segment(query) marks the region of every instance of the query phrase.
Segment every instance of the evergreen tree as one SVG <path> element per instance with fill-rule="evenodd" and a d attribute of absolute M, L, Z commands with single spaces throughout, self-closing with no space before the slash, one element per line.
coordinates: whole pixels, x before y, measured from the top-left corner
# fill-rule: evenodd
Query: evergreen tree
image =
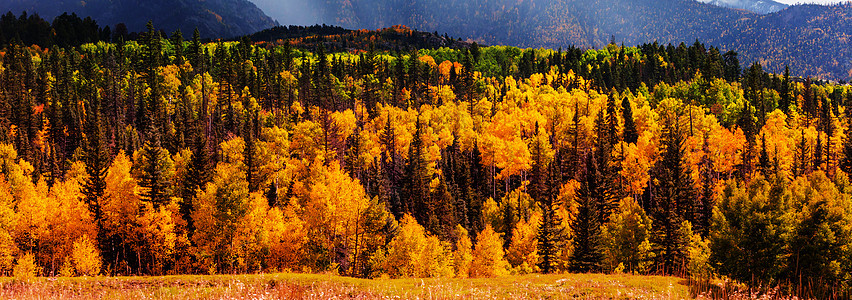
<path fill-rule="evenodd" d="M 429 185 L 430 179 L 427 172 L 427 163 L 424 157 L 422 140 L 421 135 L 422 126 L 418 116 L 415 132 L 409 147 L 408 162 L 405 169 L 403 187 L 403 202 L 404 212 L 410 213 L 422 224 L 426 224 L 434 210 L 434 206 L 429 196 Z"/>
<path fill-rule="evenodd" d="M 848 174 L 852 174 L 852 137 L 848 136 L 843 140 L 842 158 L 839 163 L 839 168 Z"/>
<path fill-rule="evenodd" d="M 801 130 L 801 140 L 797 143 L 796 148 L 794 155 L 794 160 L 792 170 L 793 176 L 796 177 L 804 175 L 810 173 L 811 160 L 810 147 L 807 142 L 804 130 Z"/>
<path fill-rule="evenodd" d="M 109 242 L 108 235 L 104 228 L 104 223 L 103 209 L 101 201 L 106 187 L 106 174 L 111 158 L 104 140 L 104 135 L 101 123 L 101 115 L 98 107 L 99 102 L 95 101 L 92 106 L 93 110 L 88 116 L 86 124 L 86 131 L 87 131 L 85 144 L 86 148 L 85 162 L 87 177 L 82 191 L 85 197 L 85 202 L 96 224 L 98 232 L 97 240 L 102 254 L 104 258 L 108 259 L 114 256 L 113 252 L 114 248 Z"/>
<path fill-rule="evenodd" d="M 771 170 L 771 168 L 767 150 L 765 134 L 761 135 L 761 150 L 759 158 L 759 163 L 761 168 L 761 172 L 763 173 L 765 177 L 768 177 Z"/>
<path fill-rule="evenodd" d="M 624 97 L 622 104 L 622 111 L 624 122 L 623 136 L 623 140 L 628 143 L 636 143 L 638 139 L 638 133 L 635 124 L 633 116 L 632 106 L 628 97 Z"/>
<path fill-rule="evenodd" d="M 790 85 L 790 74 L 789 65 L 785 65 L 785 71 L 783 77 L 781 88 L 779 91 L 780 95 L 780 101 L 778 105 L 781 110 L 785 113 L 789 113 L 790 106 L 793 104 L 791 100 Z"/>
<path fill-rule="evenodd" d="M 153 204 L 154 209 L 158 209 L 160 206 L 167 205 L 170 200 L 170 196 L 169 191 L 171 184 L 165 172 L 166 167 L 163 162 L 164 159 L 168 159 L 168 151 L 161 147 L 158 140 L 148 140 L 142 150 L 142 158 L 141 175 L 140 185 L 143 189 L 141 195 L 142 199 Z"/>
<path fill-rule="evenodd" d="M 654 169 L 654 196 L 651 200 L 649 214 L 653 221 L 653 228 L 654 234 L 652 240 L 657 246 L 656 250 L 658 262 L 657 267 L 661 273 L 672 274 L 680 266 L 675 265 L 683 260 L 684 254 L 679 244 L 684 237 L 679 236 L 681 224 L 685 221 L 695 224 L 695 202 L 697 198 L 689 168 L 684 165 L 683 142 L 683 136 L 677 128 L 669 128 L 666 137 L 662 158 Z"/>
<path fill-rule="evenodd" d="M 597 167 L 591 155 L 586 154 L 585 167 L 580 178 L 580 188 L 577 193 L 578 205 L 578 210 L 571 224 L 571 228 L 573 233 L 573 250 L 570 261 L 570 270 L 577 272 L 594 272 L 600 270 L 602 261 L 602 254 L 600 250 L 600 230 L 599 195 L 595 193 L 604 182 L 600 182 L 597 172 Z"/>

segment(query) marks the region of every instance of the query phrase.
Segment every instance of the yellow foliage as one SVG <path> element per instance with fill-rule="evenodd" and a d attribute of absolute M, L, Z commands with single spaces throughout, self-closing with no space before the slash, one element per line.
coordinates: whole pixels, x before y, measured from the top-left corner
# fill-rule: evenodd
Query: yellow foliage
<path fill-rule="evenodd" d="M 539 258 L 537 250 L 538 244 L 538 227 L 541 221 L 541 214 L 536 212 L 529 220 L 521 219 L 512 230 L 512 236 L 510 244 L 506 254 L 506 258 L 513 267 L 516 273 L 523 274 L 538 272 L 539 270 L 537 266 Z"/>
<path fill-rule="evenodd" d="M 100 201 L 103 213 L 103 224 L 106 231 L 122 236 L 129 237 L 133 235 L 133 229 L 126 225 L 135 223 L 135 219 L 142 204 L 139 197 L 140 188 L 136 179 L 131 175 L 132 163 L 127 155 L 122 150 L 115 158 L 106 173 L 104 194 Z"/>
<path fill-rule="evenodd" d="M 503 246 L 503 241 L 500 235 L 494 231 L 490 225 L 486 225 L 485 229 L 477 236 L 477 242 L 473 254 L 473 259 L 470 270 L 470 277 L 494 277 L 508 274 L 510 265 L 506 260 L 504 256 Z"/>
<path fill-rule="evenodd" d="M 453 275 L 453 269 L 445 245 L 436 237 L 427 235 L 424 228 L 416 222 L 414 218 L 406 214 L 401 221 L 398 234 L 390 242 L 387 247 L 387 254 L 380 266 L 387 275 L 395 278 L 418 277 L 448 277 Z"/>
<path fill-rule="evenodd" d="M 472 252 L 472 244 L 467 230 L 460 225 L 457 225 L 455 230 L 457 239 L 455 251 L 453 253 L 453 264 L 456 277 L 461 278 L 467 278 L 469 275 L 470 266 L 473 259 Z"/>
<path fill-rule="evenodd" d="M 35 257 L 30 253 L 25 253 L 18 258 L 17 263 L 13 271 L 13 275 L 16 279 L 24 281 L 28 281 L 36 277 L 40 273 L 40 269 L 35 260 Z"/>
<path fill-rule="evenodd" d="M 155 210 L 150 202 L 143 203 L 142 215 L 137 218 L 136 223 L 137 228 L 134 236 L 138 239 L 138 251 L 149 254 L 153 263 L 152 270 L 156 273 L 162 273 L 166 259 L 174 252 L 175 245 L 177 238 L 175 231 L 175 223 L 170 212 L 166 206 L 162 206 Z M 169 205 L 176 206 L 176 202 Z"/>
<path fill-rule="evenodd" d="M 101 259 L 100 252 L 95 244 L 86 234 L 77 239 L 74 243 L 71 257 L 77 274 L 85 276 L 95 276 L 100 273 L 101 265 Z"/>
<path fill-rule="evenodd" d="M 296 269 L 301 261 L 303 255 L 302 250 L 306 238 L 305 223 L 299 216 L 299 210 L 298 205 L 293 202 L 281 209 L 274 207 L 268 212 L 265 222 L 265 230 L 269 237 L 269 253 L 267 257 L 267 265 L 278 270 Z"/>

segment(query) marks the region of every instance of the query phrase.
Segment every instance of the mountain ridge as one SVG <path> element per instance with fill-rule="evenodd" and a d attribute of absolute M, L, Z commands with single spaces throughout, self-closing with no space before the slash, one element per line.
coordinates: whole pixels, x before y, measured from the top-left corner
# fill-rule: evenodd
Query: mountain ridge
<path fill-rule="evenodd" d="M 502 44 L 523 47 L 559 48 L 571 45 L 588 48 L 600 48 L 612 39 L 630 45 L 658 42 L 662 44 L 691 44 L 697 40 L 708 45 L 739 52 L 745 64 L 759 62 L 772 72 L 781 72 L 787 64 L 795 74 L 835 80 L 847 80 L 852 78 L 852 54 L 848 49 L 852 48 L 852 3 L 829 5 L 794 5 L 780 11 L 763 15 L 740 9 L 732 9 L 691 0 L 594 0 L 588 1 L 566 0 L 547 1 L 543 0 L 485 0 L 474 3 L 463 1 L 413 0 L 326 0 L 320 8 L 323 22 L 350 28 L 384 28 L 401 23 L 417 30 L 445 32 L 451 35 L 466 37 L 488 44 Z"/>
<path fill-rule="evenodd" d="M 113 27 L 122 22 L 132 31 L 143 31 L 147 22 L 151 21 L 159 28 L 169 31 L 180 29 L 184 34 L 191 34 L 197 27 L 202 37 L 209 38 L 227 38 L 254 33 L 279 24 L 248 0 L 152 0 L 145 1 L 135 0 L 45 1 L 29 0 L 12 0 L 0 5 L 0 12 L 12 11 L 15 15 L 25 11 L 31 14 L 37 14 L 49 21 L 63 13 L 75 13 L 83 17 L 90 17 L 102 25 Z"/>

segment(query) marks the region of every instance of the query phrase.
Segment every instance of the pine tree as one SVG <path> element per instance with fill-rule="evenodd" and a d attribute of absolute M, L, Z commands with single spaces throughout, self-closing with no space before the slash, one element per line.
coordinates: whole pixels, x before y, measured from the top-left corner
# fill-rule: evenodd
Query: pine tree
<path fill-rule="evenodd" d="M 622 111 L 624 122 L 623 136 L 623 140 L 628 143 L 636 143 L 638 139 L 638 135 L 633 116 L 632 106 L 628 97 L 624 97 L 622 104 Z"/>
<path fill-rule="evenodd" d="M 108 235 L 105 231 L 103 221 L 104 220 L 101 202 L 106 186 L 106 174 L 110 161 L 110 157 L 104 139 L 98 100 L 92 104 L 93 111 L 88 116 L 86 124 L 86 131 L 87 131 L 85 143 L 86 148 L 85 163 L 87 176 L 83 190 L 85 197 L 85 202 L 97 225 L 98 233 L 97 239 L 101 248 L 101 253 L 107 258 L 112 258 L 114 247 L 108 243 Z"/>
<path fill-rule="evenodd" d="M 538 254 L 540 258 L 538 266 L 541 271 L 546 274 L 552 273 L 556 271 L 559 247 L 562 236 L 562 232 L 558 226 L 559 219 L 553 203 L 542 203 L 542 218 L 540 224 L 538 224 L 537 246 Z"/>
<path fill-rule="evenodd" d="M 818 130 L 817 132 L 817 136 L 816 145 L 814 151 L 814 158 L 812 170 L 818 170 L 823 169 L 824 158 L 823 151 L 822 135 Z"/>
<path fill-rule="evenodd" d="M 143 164 L 141 165 L 142 173 L 140 185 L 143 189 L 141 194 L 142 200 L 152 203 L 155 210 L 164 205 L 167 205 L 170 200 L 169 190 L 171 185 L 164 171 L 164 166 L 161 159 L 168 159 L 168 152 L 160 146 L 158 139 L 156 139 L 147 141 L 142 151 Z"/>
<path fill-rule="evenodd" d="M 796 148 L 794 155 L 794 159 L 792 171 L 794 177 L 802 176 L 810 173 L 811 168 L 810 161 L 811 156 L 810 151 L 810 147 L 807 141 L 804 130 L 801 130 L 801 137 L 800 142 L 797 143 Z"/>
<path fill-rule="evenodd" d="M 852 174 L 852 137 L 848 136 L 843 140 L 842 158 L 839 162 L 839 168 L 848 174 Z"/>
<path fill-rule="evenodd" d="M 597 166 L 591 156 L 587 154 L 585 161 L 585 167 L 580 179 L 580 188 L 577 195 L 578 203 L 578 209 L 571 226 L 572 231 L 574 235 L 573 242 L 573 252 L 570 261 L 570 270 L 577 272 L 594 272 L 600 270 L 602 261 L 602 255 L 600 251 L 600 226 L 599 199 L 600 195 L 596 193 L 600 186 L 606 182 L 600 182 L 597 169 Z"/>
<path fill-rule="evenodd" d="M 658 264 L 657 266 L 662 273 L 672 274 L 684 255 L 679 244 L 683 237 L 679 236 L 681 224 L 685 221 L 695 224 L 695 202 L 697 198 L 689 168 L 684 165 L 683 142 L 683 136 L 677 128 L 669 128 L 666 136 L 664 153 L 654 170 L 654 196 L 651 200 L 650 208 L 648 212 L 653 221 L 653 229 L 655 233 L 652 240 L 658 247 L 657 251 Z"/>
<path fill-rule="evenodd" d="M 761 168 L 761 172 L 765 175 L 764 176 L 768 177 L 769 173 L 770 173 L 771 169 L 768 153 L 766 143 L 765 133 L 761 136 L 761 145 L 762 143 L 759 159 L 759 163 Z"/>
<path fill-rule="evenodd" d="M 792 103 L 791 99 L 790 90 L 791 89 L 790 84 L 790 74 L 789 65 L 785 65 L 785 71 L 783 77 L 781 89 L 779 91 L 781 98 L 778 105 L 781 110 L 785 113 L 789 113 L 789 110 Z"/>
<path fill-rule="evenodd" d="M 412 214 L 419 223 L 424 224 L 428 221 L 434 210 L 434 206 L 429 196 L 429 180 L 427 170 L 427 163 L 424 157 L 421 135 L 422 126 L 418 116 L 415 132 L 409 147 L 408 162 L 405 169 L 403 183 L 404 188 L 402 192 L 402 196 L 404 212 Z"/>

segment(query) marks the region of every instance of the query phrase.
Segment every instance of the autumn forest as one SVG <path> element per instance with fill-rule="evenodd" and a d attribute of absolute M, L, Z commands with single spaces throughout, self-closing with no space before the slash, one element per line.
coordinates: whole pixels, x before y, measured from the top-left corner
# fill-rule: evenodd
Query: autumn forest
<path fill-rule="evenodd" d="M 656 274 L 696 278 L 726 277 L 752 286 L 823 286 L 826 293 L 850 292 L 852 276 L 852 142 L 847 136 L 852 124 L 852 90 L 849 86 L 764 71 L 758 63 L 741 69 L 737 53 L 695 44 L 626 46 L 612 43 L 599 49 L 525 49 L 452 41 L 452 47 L 385 48 L 381 38 L 371 37 L 368 46 L 341 50 L 322 37 L 307 47 L 302 37 L 274 42 L 231 41 L 201 42 L 197 33 L 186 41 L 180 32 L 166 35 L 151 26 L 134 40 L 120 39 L 60 48 L 24 45 L 11 41 L 0 53 L 0 273 L 44 276 L 197 274 L 275 272 L 330 272 L 362 278 L 481 277 L 534 273 L 585 272 Z M 385 30 L 404 36 L 416 34 L 403 26 Z M 346 32 L 335 36 L 339 41 L 365 32 Z"/>

